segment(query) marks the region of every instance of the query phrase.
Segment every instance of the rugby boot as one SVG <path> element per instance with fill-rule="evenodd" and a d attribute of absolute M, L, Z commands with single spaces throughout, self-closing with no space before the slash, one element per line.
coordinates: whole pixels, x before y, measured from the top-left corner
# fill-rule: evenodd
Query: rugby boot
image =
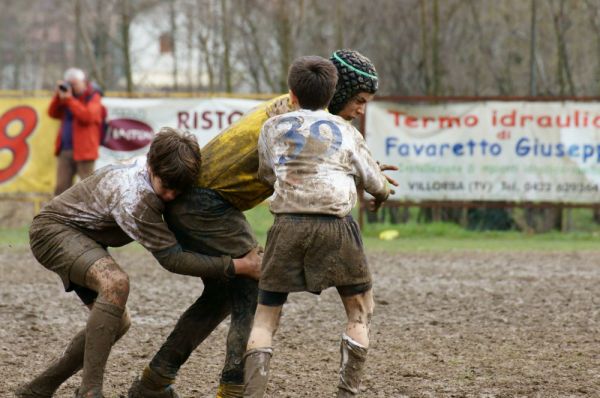
<path fill-rule="evenodd" d="M 247 351 L 244 356 L 245 360 L 244 369 L 244 388 L 243 397 L 256 398 L 262 398 L 265 393 L 268 381 L 269 367 L 270 360 L 273 352 L 272 348 L 258 348 Z"/>
<path fill-rule="evenodd" d="M 357 396 L 362 377 L 367 354 L 367 348 L 361 345 L 345 334 L 342 336 L 341 350 L 341 357 L 340 374 L 337 398 L 353 397 Z"/>
<path fill-rule="evenodd" d="M 163 377 L 148 366 L 145 367 L 142 378 L 136 378 L 129 389 L 128 394 L 128 398 L 180 398 L 172 386 L 175 380 L 172 378 Z"/>
<path fill-rule="evenodd" d="M 244 384 L 229 384 L 221 383 L 218 388 L 216 398 L 243 398 Z"/>
<path fill-rule="evenodd" d="M 20 398 L 51 398 L 52 396 L 53 395 L 40 394 L 33 390 L 29 384 L 24 384 L 26 385 L 19 386 L 15 392 L 15 397 Z"/>
<path fill-rule="evenodd" d="M 74 397 L 77 398 L 105 398 L 105 397 L 102 392 L 103 391 L 97 390 L 88 391 L 86 394 L 81 394 L 79 393 L 79 389 L 77 389 L 76 388 Z"/>

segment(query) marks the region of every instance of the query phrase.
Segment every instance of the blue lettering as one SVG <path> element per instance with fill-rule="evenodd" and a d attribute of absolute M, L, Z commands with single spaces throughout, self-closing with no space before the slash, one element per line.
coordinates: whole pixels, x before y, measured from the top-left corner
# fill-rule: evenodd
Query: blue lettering
<path fill-rule="evenodd" d="M 407 144 L 401 144 L 398 148 L 398 152 L 400 156 L 405 156 L 405 157 L 410 155 L 410 146 Z"/>
<path fill-rule="evenodd" d="M 587 159 L 592 157 L 594 153 L 594 147 L 591 145 L 584 145 L 583 150 L 583 160 L 584 164 L 587 160 Z"/>
<path fill-rule="evenodd" d="M 521 138 L 517 142 L 515 149 L 515 153 L 519 156 L 524 157 L 522 156 L 527 156 L 531 150 L 531 148 L 529 145 L 529 139 L 525 137 Z"/>
<path fill-rule="evenodd" d="M 453 149 L 453 153 L 457 156 L 463 156 L 463 148 L 464 148 L 463 144 L 460 144 L 458 143 L 454 145 L 452 149 Z"/>
<path fill-rule="evenodd" d="M 419 156 L 423 151 L 425 147 L 423 144 L 419 144 L 421 145 L 413 145 L 414 150 L 416 155 Z"/>
<path fill-rule="evenodd" d="M 387 137 L 386 140 L 386 156 L 389 156 L 390 152 L 391 149 L 397 145 L 397 138 L 395 137 Z"/>
<path fill-rule="evenodd" d="M 501 153 L 502 149 L 502 147 L 497 143 L 495 143 L 490 145 L 490 152 L 493 156 L 497 156 Z"/>
<path fill-rule="evenodd" d="M 569 157 L 579 157 L 579 151 L 580 147 L 577 145 L 571 145 L 568 150 L 568 153 Z"/>

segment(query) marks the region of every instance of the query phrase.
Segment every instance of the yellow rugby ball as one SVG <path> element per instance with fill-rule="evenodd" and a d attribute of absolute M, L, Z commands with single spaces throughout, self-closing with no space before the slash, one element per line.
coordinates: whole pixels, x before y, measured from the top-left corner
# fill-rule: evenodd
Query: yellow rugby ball
<path fill-rule="evenodd" d="M 384 240 L 391 240 L 395 239 L 399 237 L 399 231 L 395 230 L 384 230 L 386 231 L 382 231 L 379 235 L 379 239 Z"/>

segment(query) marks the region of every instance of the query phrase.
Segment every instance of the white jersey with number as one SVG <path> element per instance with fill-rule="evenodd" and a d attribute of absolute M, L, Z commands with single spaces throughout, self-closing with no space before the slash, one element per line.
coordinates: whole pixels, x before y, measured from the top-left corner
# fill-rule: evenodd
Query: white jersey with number
<path fill-rule="evenodd" d="M 259 177 L 274 186 L 274 193 L 271 203 L 271 211 L 276 214 L 286 213 L 327 214 L 342 217 L 348 214 L 357 202 L 357 185 L 362 185 L 365 190 L 377 198 L 384 199 L 390 194 L 386 181 L 377 163 L 373 160 L 362 135 L 348 122 L 323 110 L 313 111 L 304 109 L 273 117 L 264 123 L 259 139 Z"/>

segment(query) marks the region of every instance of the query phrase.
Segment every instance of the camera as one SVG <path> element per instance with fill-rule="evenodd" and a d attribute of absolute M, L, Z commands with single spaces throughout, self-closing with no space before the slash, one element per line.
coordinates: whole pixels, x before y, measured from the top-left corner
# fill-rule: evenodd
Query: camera
<path fill-rule="evenodd" d="M 59 83 L 58 89 L 63 92 L 67 92 L 69 90 L 70 84 L 68 82 L 64 82 L 60 84 Z"/>

